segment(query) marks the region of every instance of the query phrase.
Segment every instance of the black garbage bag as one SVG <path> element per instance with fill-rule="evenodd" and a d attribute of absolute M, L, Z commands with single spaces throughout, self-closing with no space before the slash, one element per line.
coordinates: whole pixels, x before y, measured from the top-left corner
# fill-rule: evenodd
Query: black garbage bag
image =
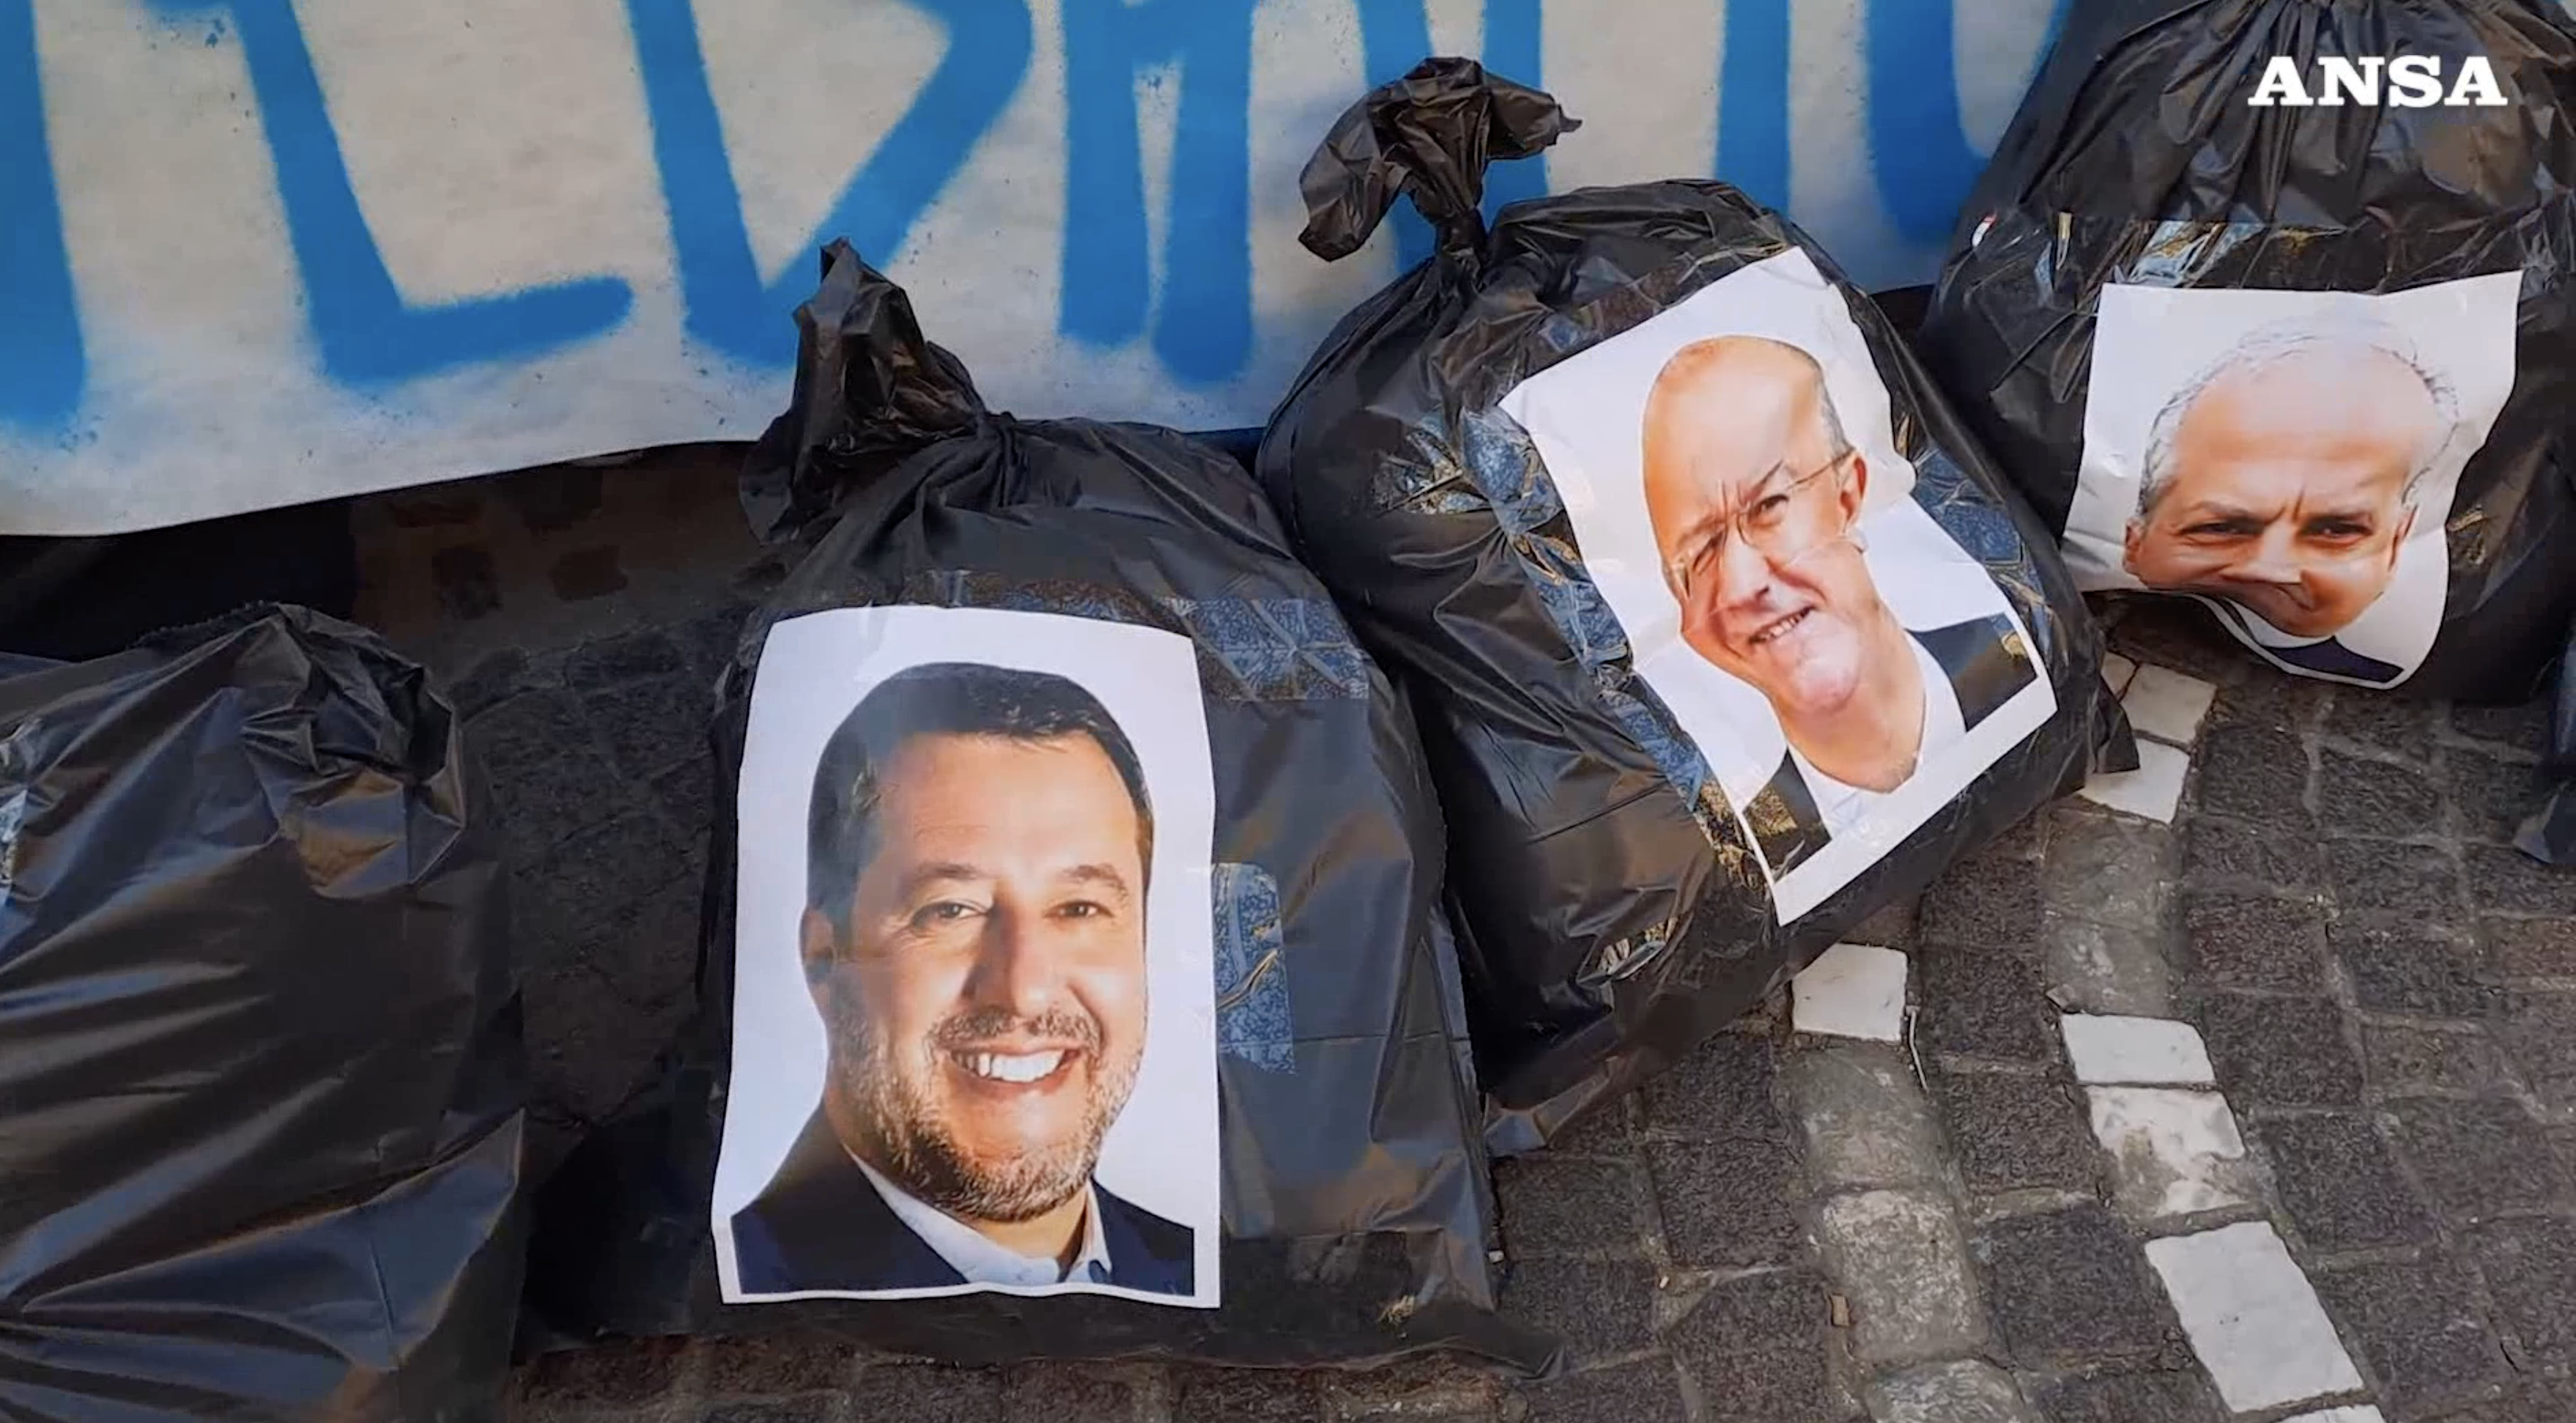
<path fill-rule="evenodd" d="M 1582 1110 L 1673 1062 L 1862 921 L 2083 780 L 2099 742 L 2116 766 L 2134 747 L 2099 675 L 2100 636 L 2047 543 L 1868 298 L 1798 228 L 1722 183 L 1677 181 L 1585 190 L 1508 206 L 1488 234 L 1477 212 L 1486 159 L 1536 153 L 1572 126 L 1547 95 L 1438 58 L 1349 110 L 1304 173 L 1308 247 L 1330 261 L 1358 249 L 1401 191 L 1439 230 L 1438 253 L 1342 321 L 1275 411 L 1257 466 L 1306 557 L 1416 701 L 1446 817 L 1465 976 L 1496 1151 L 1535 1147 Z"/>
<path fill-rule="evenodd" d="M 2567 271 L 2576 227 L 2576 25 L 2550 0 L 2085 0 L 2077 4 L 1964 212 L 1921 339 L 1926 362 L 2053 531 L 2081 585 L 2188 595 L 2266 663 L 2295 674 L 2437 698 L 2518 703 L 2536 692 L 2576 609 L 2566 437 L 2576 396 L 2576 291 Z"/>
<path fill-rule="evenodd" d="M 13 658 L 0 699 L 0 1419 L 89 1423 L 470 1423 L 499 1417 L 524 1268 L 521 1039 L 498 862 L 457 719 L 413 667 L 368 633 L 304 609 L 267 606 L 162 635 L 99 661 L 48 665 Z"/>
<path fill-rule="evenodd" d="M 1440 822 L 1406 709 L 1359 649 L 1321 586 L 1297 564 L 1250 474 L 1215 450 L 1146 425 L 1020 420 L 986 410 L 961 363 L 924 339 L 902 292 L 839 242 L 805 308 L 794 403 L 752 454 L 744 504 L 768 537 L 824 532 L 749 621 L 716 726 L 721 791 L 697 1021 L 640 1107 L 580 1147 L 541 1194 L 531 1301 L 552 1345 L 605 1335 L 829 1333 L 877 1348 L 962 1362 L 1147 1356 L 1245 1364 L 1353 1363 L 1455 1347 L 1543 1372 L 1554 1342 L 1494 1314 L 1491 1204 L 1454 957 L 1438 906 Z"/>

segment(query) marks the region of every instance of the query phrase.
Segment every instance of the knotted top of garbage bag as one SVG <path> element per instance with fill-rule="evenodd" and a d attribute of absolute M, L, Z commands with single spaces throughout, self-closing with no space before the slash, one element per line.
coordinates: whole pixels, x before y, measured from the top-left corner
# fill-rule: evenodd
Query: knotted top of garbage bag
<path fill-rule="evenodd" d="M 1434 57 L 1421 63 L 1404 78 L 1378 87 L 1343 114 L 1301 174 L 1300 185 L 1310 218 L 1299 241 L 1328 262 L 1350 255 L 1366 243 L 1399 194 L 1410 196 L 1419 212 L 1437 229 L 1444 250 L 1469 252 L 1482 245 L 1485 233 L 1481 212 L 1486 167 L 1492 159 L 1532 157 L 1581 125 L 1542 91 L 1489 75 L 1473 60 Z"/>
<path fill-rule="evenodd" d="M 822 282 L 817 294 L 796 310 L 801 350 L 791 404 L 754 445 L 741 486 L 741 501 L 758 535 L 772 542 L 792 537 L 832 509 L 840 493 L 939 441 L 974 431 L 989 415 L 963 362 L 924 337 L 905 291 L 866 262 L 846 240 L 836 240 L 822 252 Z M 837 400 L 807 388 L 816 371 L 843 373 Z"/>

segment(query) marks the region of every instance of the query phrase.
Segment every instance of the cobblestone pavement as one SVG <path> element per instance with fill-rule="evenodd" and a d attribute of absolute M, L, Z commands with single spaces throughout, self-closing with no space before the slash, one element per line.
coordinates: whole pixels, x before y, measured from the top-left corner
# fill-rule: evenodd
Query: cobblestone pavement
<path fill-rule="evenodd" d="M 2310 1423 L 2567 1423 L 2576 1403 L 2576 876 L 2542 869 L 2508 847 L 2545 729 L 2544 711 L 2430 708 L 2273 677 L 2161 610 L 2121 617 L 2113 640 L 2147 669 L 2130 694 L 2168 772 L 2069 801 L 1850 937 L 1905 958 L 1853 957 L 1859 977 L 1905 969 L 1883 1039 L 1798 1033 L 1810 1006 L 1775 1005 L 1553 1150 L 1499 1168 L 1513 1310 L 1564 1333 L 1574 1372 L 1536 1388 L 1441 1363 L 1366 1373 L 1231 1373 L 1151 1365 L 954 1371 L 820 1347 L 617 1346 L 548 1360 L 519 1377 L 520 1417 L 743 1423 L 1182 1423 L 1380 1418 L 1727 1423 Z M 441 674 L 465 707 L 508 827 L 531 1023 L 547 1101 L 538 1164 L 629 1093 L 685 1007 L 711 780 L 697 734 L 720 649 L 769 577 L 731 502 L 732 450 L 701 450 L 606 470 L 554 470 L 361 502 L 364 616 Z"/>

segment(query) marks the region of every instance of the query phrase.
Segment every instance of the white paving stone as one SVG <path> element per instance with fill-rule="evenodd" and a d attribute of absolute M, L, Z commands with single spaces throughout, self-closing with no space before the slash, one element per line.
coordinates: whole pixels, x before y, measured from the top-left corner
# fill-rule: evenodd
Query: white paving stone
<path fill-rule="evenodd" d="M 2143 664 L 2137 668 L 2122 699 L 2132 727 L 2141 734 L 2185 747 L 2193 743 L 2214 699 L 2214 684 L 2164 668 Z"/>
<path fill-rule="evenodd" d="M 1837 942 L 1793 979 L 1793 1023 L 1800 1032 L 1891 1042 L 1902 1041 L 1908 964 L 1905 954 L 1887 948 Z"/>
<path fill-rule="evenodd" d="M 2231 1411 L 2265 1410 L 2363 1386 L 2309 1282 L 2269 1224 L 2257 1222 L 2149 1242 L 2146 1248 L 2195 1350 Z"/>
<path fill-rule="evenodd" d="M 2198 1031 L 2188 1024 L 2159 1018 L 2081 1014 L 2065 1014 L 2060 1020 L 2069 1058 L 2079 1082 L 2096 1085 L 2148 1085 L 2204 1087 L 2215 1086 L 2214 1070 Z"/>
<path fill-rule="evenodd" d="M 2184 751 L 2153 740 L 2139 739 L 2136 744 L 2141 766 L 2132 772 L 2098 773 L 2090 777 L 2080 793 L 2085 798 L 2119 811 L 2170 824 L 2180 800 L 2190 759 Z"/>
<path fill-rule="evenodd" d="M 2285 1420 L 2284 1423 L 2385 1423 L 2384 1417 L 2374 1405 L 2339 1407 L 2319 1412 L 2305 1414 Z"/>
<path fill-rule="evenodd" d="M 2126 692 L 2138 668 L 2138 664 L 2122 655 L 2112 653 L 2105 656 L 2102 669 L 2105 682 L 2116 696 Z"/>
<path fill-rule="evenodd" d="M 2146 1224 L 2200 1212 L 2254 1204 L 2260 1199 L 2256 1177 L 2238 1126 L 2225 1100 L 2215 1092 L 2135 1087 L 2095 1087 L 2087 1090 L 2094 1134 L 2113 1159 L 2115 1203 L 2131 1221 Z"/>

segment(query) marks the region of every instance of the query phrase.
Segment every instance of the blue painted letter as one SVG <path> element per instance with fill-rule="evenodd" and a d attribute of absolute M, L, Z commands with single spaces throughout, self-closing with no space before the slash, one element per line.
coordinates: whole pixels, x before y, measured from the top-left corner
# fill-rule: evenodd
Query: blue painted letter
<path fill-rule="evenodd" d="M 165 11 L 226 8 L 234 17 L 263 121 L 285 219 L 306 292 L 308 316 L 328 376 L 360 389 L 393 384 L 469 363 L 526 357 L 609 330 L 624 319 L 633 298 L 624 281 L 600 277 L 429 307 L 409 306 L 396 288 L 355 194 L 319 80 L 290 0 L 155 0 Z"/>
<path fill-rule="evenodd" d="M 1784 212 L 1791 197 L 1790 80 L 1790 0 L 1728 0 L 1719 93 L 1716 176 L 1758 202 Z M 1917 0 L 1921 3 L 1949 4 L 1951 0 Z"/>
<path fill-rule="evenodd" d="M 1957 90 L 1953 0 L 1868 0 L 1865 46 L 1870 140 L 1875 177 L 1893 227 L 1910 242 L 1934 242 L 1948 237 L 1959 216 L 1958 209 L 1981 174 L 1987 159 L 1964 136 Z M 2069 0 L 2057 0 L 2039 55 L 2043 59 L 2063 23 Z"/>
<path fill-rule="evenodd" d="M 1171 167 L 1164 278 L 1153 347 L 1170 373 L 1184 382 L 1209 384 L 1241 371 L 1251 347 L 1249 124 L 1252 17 L 1255 0 L 1063 0 L 1068 115 L 1066 212 L 1061 284 L 1061 332 L 1103 346 L 1122 346 L 1144 333 L 1153 288 L 1136 84 L 1140 74 L 1168 67 L 1181 90 Z"/>
<path fill-rule="evenodd" d="M 691 0 L 627 0 L 668 209 L 689 335 L 734 359 L 771 369 L 792 364 L 797 344 L 791 314 L 813 291 L 818 279 L 813 253 L 835 238 L 847 237 L 866 260 L 882 268 L 895 260 L 916 224 L 1011 103 L 1027 71 L 1033 49 L 1033 23 L 1023 0 L 907 0 L 944 23 L 950 36 L 944 57 L 905 113 L 855 173 L 800 257 L 774 282 L 764 281 L 755 262 L 702 53 Z M 852 63 L 865 64 L 863 48 L 853 51 Z"/>
<path fill-rule="evenodd" d="M 44 113 L 31 0 L 0 0 L 0 314 L 0 420 L 48 431 L 60 428 L 78 411 L 86 373 L 82 333 L 62 227 Z"/>

